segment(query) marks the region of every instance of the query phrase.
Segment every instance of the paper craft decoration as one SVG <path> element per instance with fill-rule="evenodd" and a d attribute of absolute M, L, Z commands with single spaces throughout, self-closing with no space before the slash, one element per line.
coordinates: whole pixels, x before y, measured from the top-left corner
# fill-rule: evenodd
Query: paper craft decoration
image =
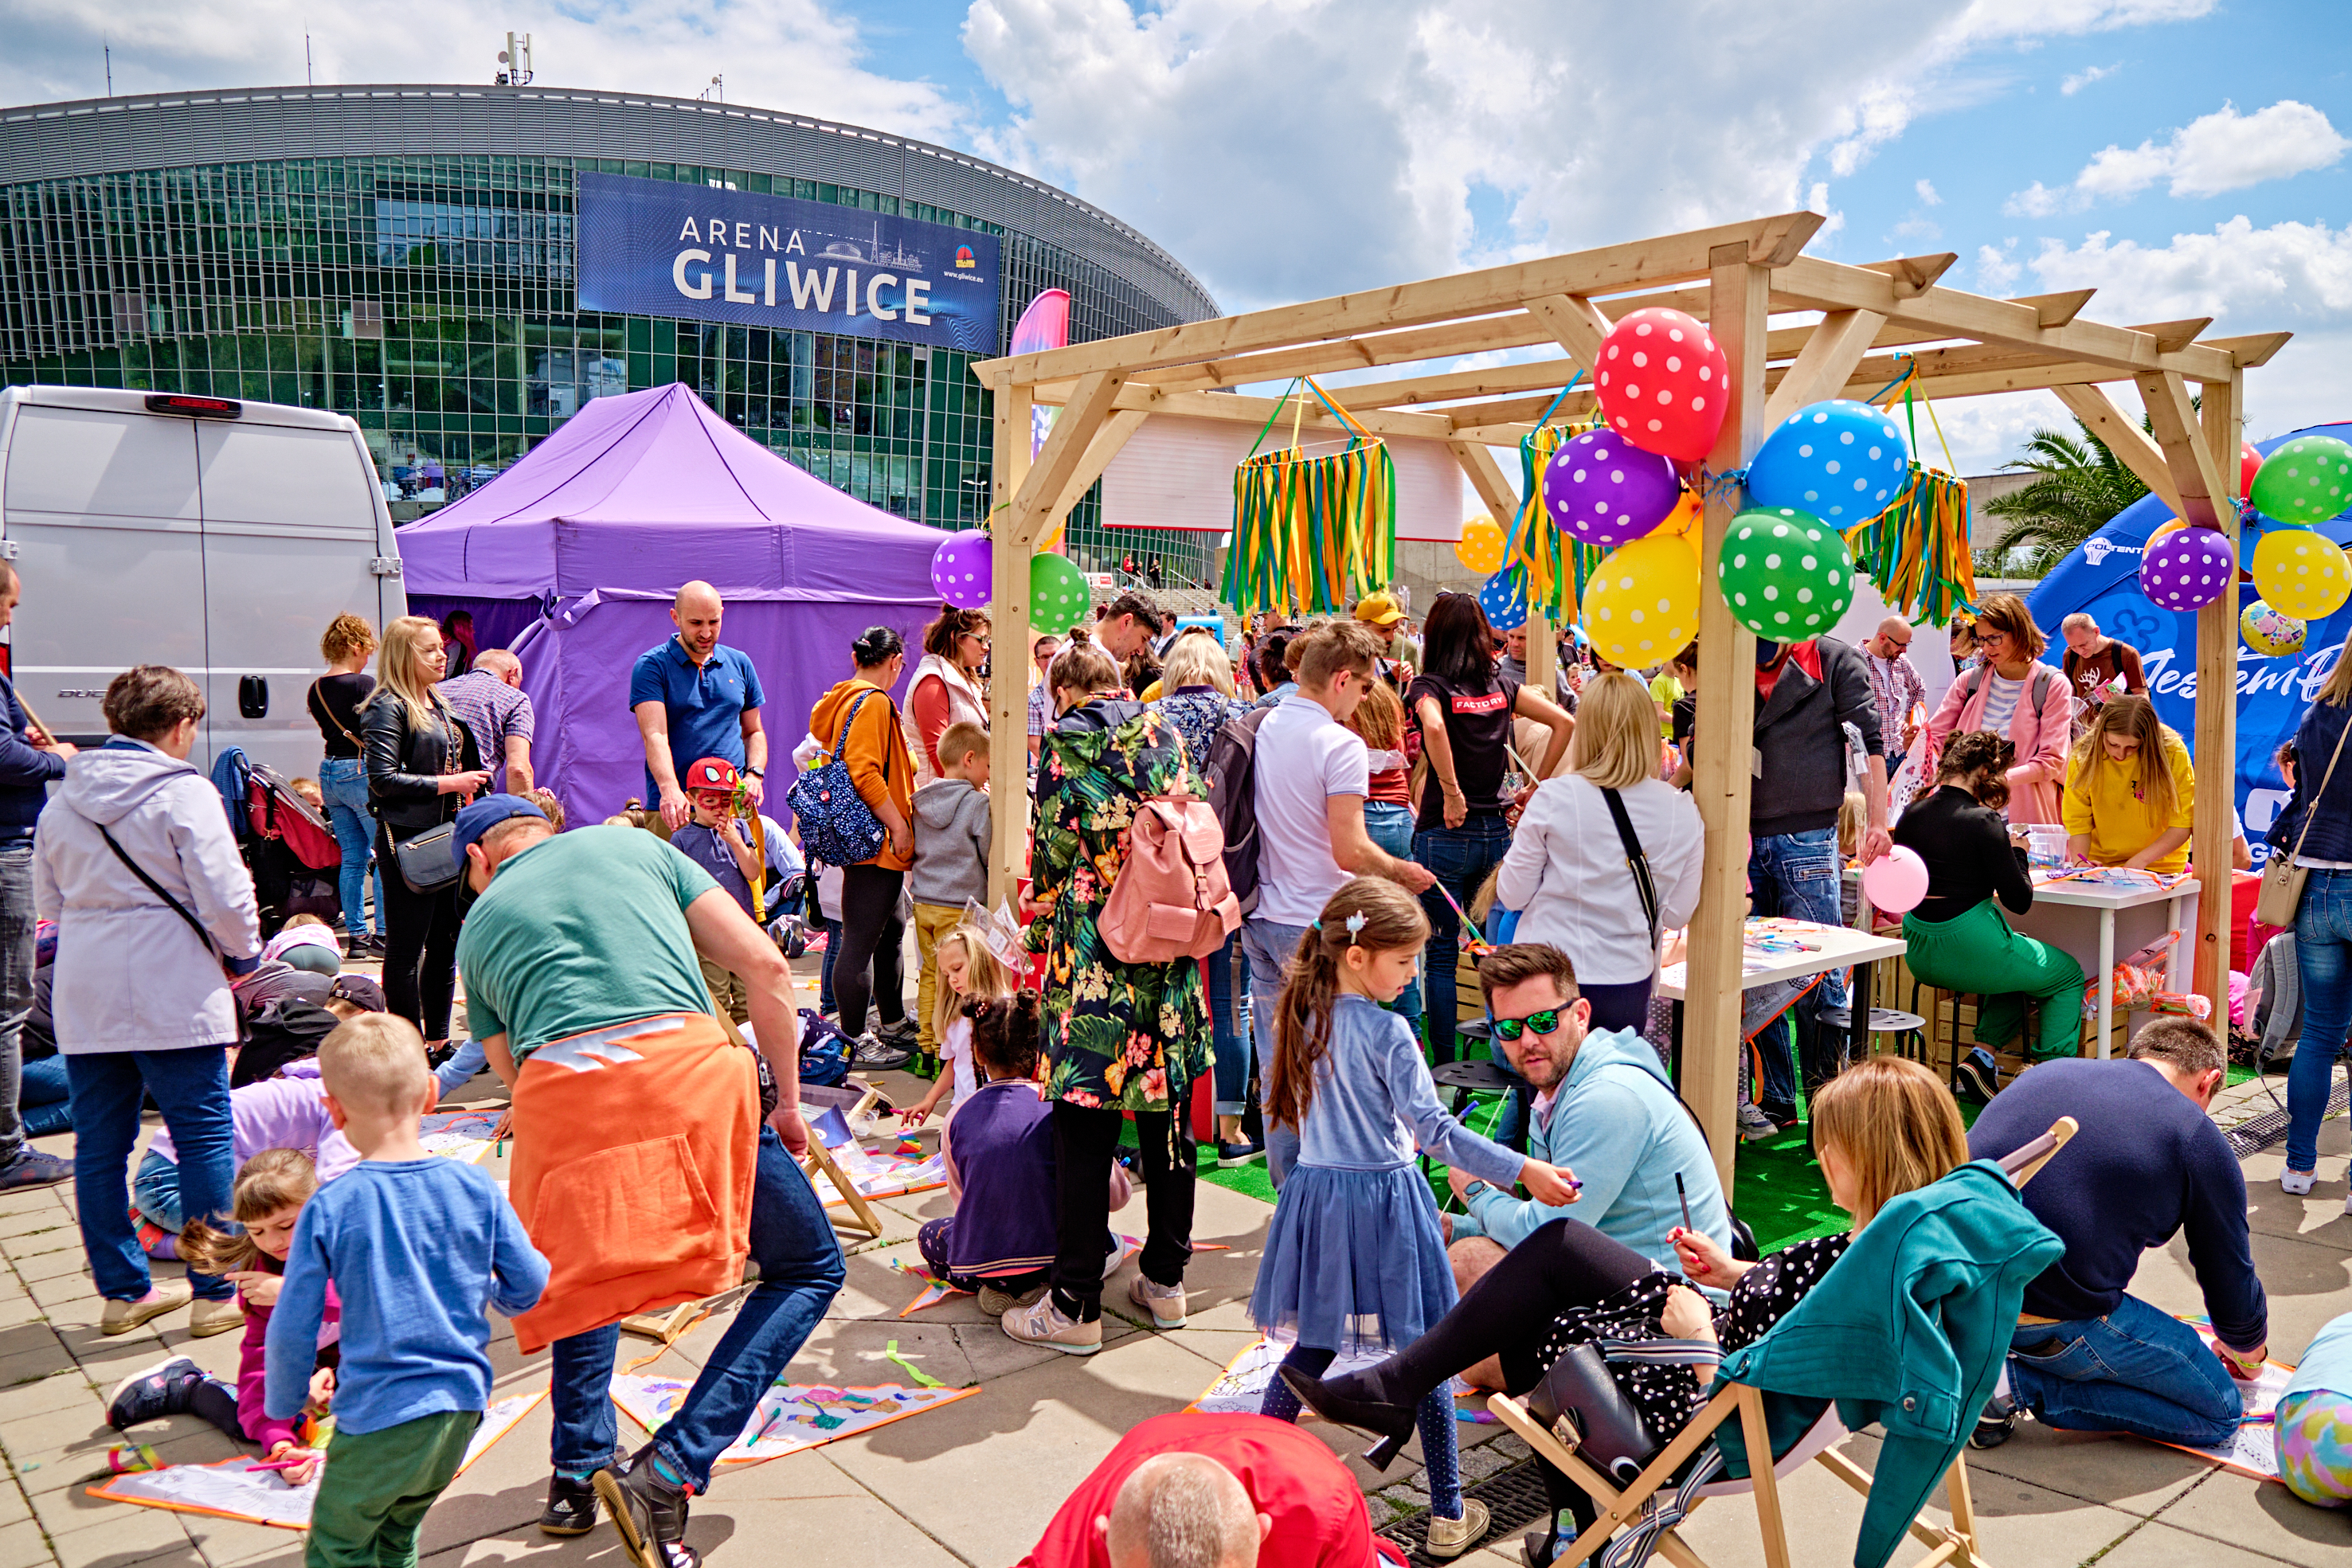
<path fill-rule="evenodd" d="M 1234 1358 L 1205 1391 L 1186 1408 L 1187 1413 L 1257 1413 L 1288 1347 L 1263 1336 Z M 1336 1360 L 1324 1376 L 1334 1377 L 1370 1368 L 1384 1358 L 1384 1353 L 1374 1353 Z M 1465 1422 L 1486 1423 L 1494 1420 L 1483 1411 L 1459 1410 L 1456 1418 Z M 1474 1392 L 1456 1378 L 1451 1387 L 1456 1398 Z"/>
<path fill-rule="evenodd" d="M 432 1113 L 421 1118 L 420 1141 L 427 1154 L 477 1163 L 494 1147 L 493 1132 L 504 1114 L 502 1111 L 459 1110 Z"/>
<path fill-rule="evenodd" d="M 297 1531 L 308 1530 L 320 1482 L 318 1476 L 300 1488 L 288 1485 L 281 1471 L 256 1469 L 259 1458 L 241 1456 L 211 1464 L 184 1464 L 116 1475 L 104 1483 L 84 1489 L 90 1496 L 144 1506 L 242 1521 Z M 544 1387 L 494 1401 L 487 1408 L 458 1469 L 459 1475 L 518 1423 L 549 1391 Z"/>
<path fill-rule="evenodd" d="M 978 1386 L 957 1389 L 888 1385 L 855 1387 L 824 1385 L 779 1384 L 765 1391 L 746 1424 L 742 1436 L 718 1458 L 719 1465 L 758 1463 L 855 1436 L 981 1392 Z M 649 1433 L 656 1433 L 674 1416 L 692 1385 L 674 1379 L 624 1373 L 614 1375 L 610 1391 L 615 1406 Z"/>
<path fill-rule="evenodd" d="M 2226 1468 L 2266 1480 L 2280 1481 L 2272 1417 L 2294 1369 L 2292 1365 L 2267 1361 L 2256 1381 L 2237 1383 L 2242 1402 L 2241 1423 L 2229 1444 L 2212 1448 L 2195 1448 L 2185 1445 L 2165 1444 L 2205 1458 Z M 2200 1317 L 2184 1317 L 2180 1320 L 2197 1329 L 2210 1349 L 2215 1344 L 2209 1324 Z"/>

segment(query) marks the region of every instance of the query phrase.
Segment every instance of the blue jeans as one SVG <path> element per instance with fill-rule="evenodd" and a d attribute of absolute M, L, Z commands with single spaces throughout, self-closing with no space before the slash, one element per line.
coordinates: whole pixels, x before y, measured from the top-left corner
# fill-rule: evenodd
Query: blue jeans
<path fill-rule="evenodd" d="M 1510 846 L 1511 831 L 1501 813 L 1470 816 L 1459 829 L 1441 828 L 1416 832 L 1412 842 L 1413 859 L 1428 870 L 1466 911 L 1486 878 L 1501 862 Z M 1455 1057 L 1456 982 L 1460 924 L 1454 908 L 1437 886 L 1419 895 L 1432 929 L 1425 951 L 1429 1045 L 1435 1063 L 1451 1062 Z"/>
<path fill-rule="evenodd" d="M 365 895 L 376 825 L 372 814 L 362 761 L 357 758 L 325 758 L 320 765 L 320 784 L 328 816 L 342 854 L 338 881 L 344 929 L 354 936 L 369 930 L 365 911 Z M 376 930 L 381 931 L 383 915 L 381 865 L 374 872 L 377 891 Z"/>
<path fill-rule="evenodd" d="M 2306 1173 L 2315 1168 L 2317 1132 L 2324 1116 L 2336 1063 L 2352 1023 L 2352 871 L 2311 869 L 2294 925 L 2295 954 L 2304 1009 L 2303 1030 L 2289 1071 L 2288 1101 L 2290 1119 L 2285 1164 L 2292 1169 Z"/>
<path fill-rule="evenodd" d="M 2189 1326 L 2127 1294 L 2112 1312 L 2102 1318 L 2047 1324 L 2020 1324 L 2013 1334 L 2009 1373 L 2012 1394 L 2044 1424 L 2058 1429 L 2119 1431 L 2162 1442 L 2205 1447 L 2231 1442 L 2242 1411 L 2242 1396 L 2222 1364 Z"/>
<path fill-rule="evenodd" d="M 65 1058 L 59 1054 L 23 1063 L 20 1076 L 19 1104 L 26 1136 L 41 1137 L 72 1130 L 70 1086 Z"/>
<path fill-rule="evenodd" d="M 823 922 L 827 939 L 822 960 L 820 986 L 820 1013 L 834 1014 L 838 1010 L 833 987 L 835 964 L 841 936 L 841 923 L 834 918 Z"/>
<path fill-rule="evenodd" d="M 664 1426 L 652 1445 L 663 1460 L 698 1492 L 708 1488 L 712 1463 L 740 1437 L 756 1404 L 812 1333 L 844 1282 L 845 1271 L 838 1242 L 810 1182 L 771 1127 L 762 1124 L 749 1231 L 750 1254 L 761 1281 L 742 1304 L 672 1420 Z M 609 1388 L 621 1331 L 616 1323 L 554 1342 L 552 1349 L 553 1469 L 581 1476 L 610 1463 L 618 1430 Z"/>
<path fill-rule="evenodd" d="M 1243 956 L 1246 959 L 1252 1009 L 1252 1033 L 1259 1062 L 1263 1064 L 1273 1061 L 1276 1006 L 1289 964 L 1307 926 L 1280 924 L 1253 916 L 1245 920 L 1240 931 Z M 1277 1127 L 1269 1121 L 1265 1129 L 1270 1178 L 1278 1188 L 1295 1160 L 1300 1142 L 1296 1127 Z"/>
<path fill-rule="evenodd" d="M 36 923 L 33 880 L 33 843 L 29 838 L 0 843 L 0 1166 L 16 1157 L 26 1134 L 19 1113 L 22 1031 L 32 1007 L 36 960 Z"/>
<path fill-rule="evenodd" d="M 144 1155 L 131 1184 L 131 1198 L 142 1217 L 175 1237 L 185 1225 L 181 1199 L 180 1175 L 177 1163 L 152 1151 Z"/>
<path fill-rule="evenodd" d="M 1364 810 L 1368 835 L 1377 847 L 1402 861 L 1413 858 L 1413 817 L 1411 809 L 1396 803 L 1367 800 Z M 1394 1001 L 1385 1006 L 1405 1019 L 1418 1039 L 1422 1033 L 1423 1008 L 1423 982 L 1417 973 Z"/>
<path fill-rule="evenodd" d="M 1751 912 L 1758 916 L 1782 916 L 1832 925 L 1842 924 L 1840 891 L 1842 866 L 1834 828 L 1759 837 L 1752 841 L 1748 870 Z M 1818 1087 L 1842 1069 L 1847 1037 L 1822 1030 L 1818 1018 L 1822 1006 L 1844 1006 L 1847 993 L 1842 972 L 1831 971 L 1793 1007 L 1807 1087 Z M 1758 1102 L 1769 1111 L 1793 1116 L 1796 1103 L 1796 1061 L 1792 1057 L 1788 1014 L 1783 1014 L 1754 1037 L 1765 1074 Z"/>
<path fill-rule="evenodd" d="M 1241 1003 L 1248 992 L 1248 969 L 1242 950 L 1242 930 L 1237 927 L 1221 948 L 1203 962 L 1212 1026 L 1214 1110 L 1218 1115 L 1242 1115 L 1246 1108 L 1253 1042 L 1244 1029 Z"/>
<path fill-rule="evenodd" d="M 140 1133 L 142 1097 L 152 1095 L 173 1136 L 179 1165 L 181 1205 L 185 1217 L 228 1223 L 234 1170 L 233 1127 L 226 1047 L 212 1045 L 152 1051 L 100 1052 L 67 1055 L 74 1126 L 76 1207 L 88 1260 L 100 1294 L 110 1300 L 136 1301 L 152 1288 L 152 1276 L 130 1218 L 129 1156 Z M 197 1298 L 227 1301 L 235 1293 L 229 1281 L 191 1270 L 187 1276 Z"/>

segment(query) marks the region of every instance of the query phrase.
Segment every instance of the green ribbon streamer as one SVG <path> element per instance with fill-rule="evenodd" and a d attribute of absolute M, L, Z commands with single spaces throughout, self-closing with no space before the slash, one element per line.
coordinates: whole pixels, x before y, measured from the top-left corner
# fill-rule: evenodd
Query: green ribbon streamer
<path fill-rule="evenodd" d="M 937 1388 L 944 1386 L 942 1383 L 921 1371 L 898 1351 L 898 1343 L 895 1338 L 887 1342 L 884 1354 L 886 1359 L 897 1364 L 923 1387 Z"/>

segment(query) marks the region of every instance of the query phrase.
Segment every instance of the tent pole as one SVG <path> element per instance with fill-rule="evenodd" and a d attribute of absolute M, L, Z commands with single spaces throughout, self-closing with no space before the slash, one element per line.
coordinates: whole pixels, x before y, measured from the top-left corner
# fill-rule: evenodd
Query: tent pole
<path fill-rule="evenodd" d="M 991 492 L 992 593 L 992 638 L 990 692 L 992 840 L 988 896 L 992 909 L 1015 897 L 1018 878 L 1025 872 L 1030 827 L 1030 801 L 1027 766 L 1027 705 L 1030 673 L 1030 541 L 1013 537 L 1011 505 L 1027 475 L 1031 460 L 1031 387 L 1017 384 L 994 392 L 994 446 Z"/>

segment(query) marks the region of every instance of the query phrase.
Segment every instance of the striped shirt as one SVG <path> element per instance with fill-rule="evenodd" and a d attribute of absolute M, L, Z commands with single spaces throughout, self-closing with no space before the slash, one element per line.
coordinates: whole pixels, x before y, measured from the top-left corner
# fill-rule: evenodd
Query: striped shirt
<path fill-rule="evenodd" d="M 488 671 L 477 670 L 439 683 L 436 689 L 474 737 L 484 767 L 492 770 L 498 789 L 506 788 L 506 740 L 511 736 L 530 740 L 533 734 L 533 711 L 529 696 Z"/>

